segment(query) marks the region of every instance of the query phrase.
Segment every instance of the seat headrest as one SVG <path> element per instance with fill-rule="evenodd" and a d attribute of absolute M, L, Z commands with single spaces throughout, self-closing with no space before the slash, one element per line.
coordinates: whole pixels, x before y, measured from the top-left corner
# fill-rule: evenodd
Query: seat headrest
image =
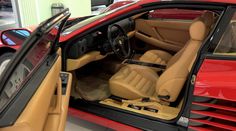
<path fill-rule="evenodd" d="M 191 39 L 199 41 L 201 41 L 205 38 L 206 34 L 206 32 L 207 28 L 205 22 L 204 24 L 204 19 L 202 17 L 198 17 L 200 18 L 195 19 L 191 25 L 189 31 Z"/>
<path fill-rule="evenodd" d="M 208 28 L 210 28 L 214 22 L 215 21 L 214 16 L 215 15 L 211 12 L 208 11 L 206 12 L 201 16 L 204 20 L 204 22 Z"/>
<path fill-rule="evenodd" d="M 208 11 L 206 12 L 199 17 L 194 20 L 190 27 L 190 32 L 189 30 L 191 38 L 194 40 L 202 41 L 210 30 L 211 27 L 215 20 L 214 18 L 214 14 L 211 12 Z"/>

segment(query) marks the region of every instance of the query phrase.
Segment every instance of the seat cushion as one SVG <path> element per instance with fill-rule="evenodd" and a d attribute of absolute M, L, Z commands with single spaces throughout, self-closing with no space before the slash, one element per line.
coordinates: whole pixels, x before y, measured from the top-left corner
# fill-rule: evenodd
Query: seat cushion
<path fill-rule="evenodd" d="M 140 98 L 154 96 L 156 91 L 156 83 L 159 77 L 154 71 L 147 67 L 136 65 L 127 65 L 119 70 L 109 81 L 110 88 L 111 94 L 116 96 L 128 99 L 138 99 Z"/>
<path fill-rule="evenodd" d="M 150 50 L 146 52 L 140 57 L 140 59 L 138 60 L 145 62 L 153 63 L 157 64 L 166 65 L 171 58 L 173 56 L 167 52 L 160 50 Z"/>

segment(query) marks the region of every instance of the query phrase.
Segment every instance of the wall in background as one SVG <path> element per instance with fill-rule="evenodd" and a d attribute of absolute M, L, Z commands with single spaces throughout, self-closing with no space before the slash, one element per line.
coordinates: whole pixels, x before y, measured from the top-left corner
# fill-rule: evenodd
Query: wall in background
<path fill-rule="evenodd" d="M 72 13 L 71 17 L 77 17 L 89 15 L 91 14 L 91 0 L 18 0 L 19 9 L 20 15 L 20 19 L 21 27 L 31 26 L 32 25 L 36 25 L 48 18 L 51 17 L 51 7 L 52 3 L 58 2 L 63 3 L 65 7 L 70 9 L 71 14 Z"/>
<path fill-rule="evenodd" d="M 57 0 L 60 2 L 64 4 L 66 8 L 69 8 L 71 13 L 71 17 L 76 17 L 90 15 L 91 13 L 91 0 Z"/>
<path fill-rule="evenodd" d="M 36 0 L 36 4 L 37 8 L 36 7 L 38 14 L 38 19 L 39 23 L 45 20 L 46 19 L 51 17 L 52 16 L 51 13 L 51 7 L 52 3 L 54 3 L 58 1 L 59 0 Z"/>
<path fill-rule="evenodd" d="M 38 21 L 36 6 L 36 0 L 18 0 L 18 9 L 20 16 L 20 26 L 24 26 L 33 25 L 39 22 Z"/>

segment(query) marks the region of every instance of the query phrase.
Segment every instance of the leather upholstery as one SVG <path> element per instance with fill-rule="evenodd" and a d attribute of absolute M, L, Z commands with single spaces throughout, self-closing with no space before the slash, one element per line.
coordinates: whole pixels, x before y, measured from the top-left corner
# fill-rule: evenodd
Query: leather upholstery
<path fill-rule="evenodd" d="M 203 40 L 208 33 L 209 30 L 207 29 L 205 17 L 201 16 L 192 22 L 189 30 L 191 38 L 186 44 L 184 48 L 179 51 L 175 56 L 171 57 L 167 55 L 163 57 L 163 61 L 169 59 L 167 63 L 167 68 L 160 77 L 155 73 L 155 71 L 150 68 L 136 65 L 129 65 L 124 67 L 118 72 L 110 79 L 110 88 L 113 95 L 128 99 L 136 99 L 149 96 L 150 97 L 165 96 L 169 96 L 169 99 L 163 99 L 169 102 L 174 102 L 177 98 L 179 94 L 183 87 L 188 75 L 191 68 L 189 68 L 199 49 Z M 156 52 L 157 55 L 162 57 L 159 52 L 161 51 L 150 51 L 154 54 L 153 52 Z M 150 60 L 155 59 L 151 61 L 157 61 L 157 57 L 151 58 L 150 56 Z M 140 58 L 144 59 L 144 56 Z M 165 54 L 167 53 L 162 53 Z"/>
<path fill-rule="evenodd" d="M 164 73 L 161 76 L 157 82 L 156 88 L 156 92 L 158 92 L 158 95 L 163 96 L 170 96 L 170 98 L 166 101 L 173 102 L 177 99 L 177 98 L 180 92 L 183 87 L 189 73 L 189 66 L 197 53 L 202 41 L 198 41 L 190 40 L 188 45 L 185 50 L 179 57 L 176 62 L 171 65 L 168 65 L 168 67 Z"/>
<path fill-rule="evenodd" d="M 142 41 L 146 43 L 162 49 L 169 50 L 174 52 L 178 52 L 190 38 L 189 33 L 189 28 L 192 22 L 190 21 L 186 21 L 163 19 L 146 19 L 138 18 L 140 19 L 135 19 L 135 31 L 136 29 L 135 37 Z"/>
<path fill-rule="evenodd" d="M 106 55 L 102 55 L 101 56 L 100 51 L 93 51 L 89 52 L 85 54 L 77 59 L 67 59 L 67 71 L 72 71 L 78 69 L 87 64 L 94 61 L 100 60 L 106 57 Z"/>
<path fill-rule="evenodd" d="M 170 66 L 171 65 L 176 61 L 186 48 L 187 44 L 185 44 L 185 46 L 173 56 L 174 58 L 173 57 L 169 63 L 169 61 L 172 56 L 172 55 L 165 51 L 159 50 L 150 50 L 144 53 L 139 59 L 141 61 L 148 62 L 165 65 L 166 65 L 168 62 Z M 192 24 L 200 24 L 200 26 L 205 26 L 200 23 L 196 21 L 200 19 L 205 22 L 204 23 L 206 27 L 206 30 L 210 30 L 214 22 L 214 16 L 212 12 L 205 12 L 202 16 L 194 20 Z M 191 25 L 189 30 L 191 38 L 196 39 L 203 39 L 199 37 L 203 37 L 206 35 L 203 32 L 205 32 L 205 30 L 203 30 L 202 29 L 202 33 L 197 32 L 194 32 L 199 29 L 196 29 L 200 27 L 192 25 Z M 202 34 L 201 36 L 199 35 Z"/>
<path fill-rule="evenodd" d="M 164 65 L 166 65 L 171 58 L 173 56 L 167 52 L 160 50 L 150 50 L 146 52 L 145 51 L 144 55 L 143 55 L 138 59 L 141 61 L 146 62 L 159 64 Z"/>
<path fill-rule="evenodd" d="M 155 92 L 156 82 L 159 76 L 156 73 L 156 72 L 147 67 L 135 65 L 128 65 L 124 67 L 121 70 L 113 76 L 112 77 L 109 82 L 110 88 L 111 93 L 117 96 L 119 96 L 123 98 L 132 99 L 137 99 L 141 97 L 144 97 L 153 96 Z"/>
<path fill-rule="evenodd" d="M 37 90 L 30 100 L 21 114 L 13 125 L 8 127 L 0 128 L 1 131 L 43 131 L 47 120 L 49 108 L 50 108 L 50 100 L 55 92 L 56 86 L 57 83 L 59 78 L 61 67 L 61 57 L 58 57 L 58 58 L 53 66 Z M 59 128 L 55 129 L 56 130 Z"/>
<path fill-rule="evenodd" d="M 204 24 L 202 20 L 198 20 L 194 22 L 193 23 L 191 27 L 190 25 L 190 31 L 189 29 L 190 33 L 190 36 L 192 40 L 200 41 L 203 40 L 206 34 L 206 29 L 207 29 L 205 24 Z"/>

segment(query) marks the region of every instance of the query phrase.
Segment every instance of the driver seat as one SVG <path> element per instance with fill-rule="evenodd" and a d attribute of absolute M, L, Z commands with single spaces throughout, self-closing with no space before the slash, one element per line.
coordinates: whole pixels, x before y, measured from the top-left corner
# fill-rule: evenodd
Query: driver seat
<path fill-rule="evenodd" d="M 205 21 L 202 17 L 198 17 L 200 18 L 195 19 L 191 25 L 189 30 L 190 34 L 190 38 L 186 46 L 181 54 L 178 58 L 171 58 L 167 64 L 167 69 L 163 72 L 161 76 L 158 76 L 156 72 L 151 68 L 143 66 L 137 65 L 129 65 L 125 66 L 118 71 L 115 75 L 113 75 L 109 81 L 109 85 L 111 94 L 122 98 L 129 99 L 137 99 L 147 97 L 152 97 L 164 99 L 166 101 L 170 102 L 174 102 L 177 98 L 179 94 L 183 87 L 189 73 L 192 65 L 191 65 L 196 56 L 199 49 L 204 39 L 209 31 L 206 26 Z"/>

